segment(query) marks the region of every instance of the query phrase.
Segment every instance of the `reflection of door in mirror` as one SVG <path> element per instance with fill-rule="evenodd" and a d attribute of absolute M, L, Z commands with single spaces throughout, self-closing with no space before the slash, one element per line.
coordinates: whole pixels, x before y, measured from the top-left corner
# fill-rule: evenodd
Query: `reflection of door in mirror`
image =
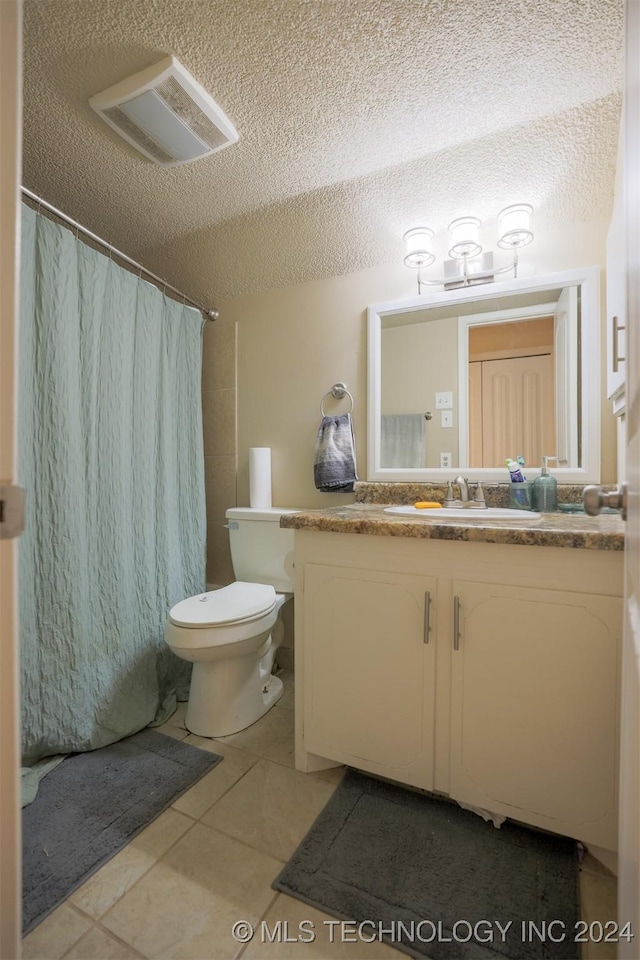
<path fill-rule="evenodd" d="M 542 456 L 555 451 L 554 357 L 554 318 L 550 316 L 506 323 L 484 324 L 469 328 L 469 464 L 478 467 L 502 467 L 507 457 L 524 456 L 527 465 L 539 466 Z"/>

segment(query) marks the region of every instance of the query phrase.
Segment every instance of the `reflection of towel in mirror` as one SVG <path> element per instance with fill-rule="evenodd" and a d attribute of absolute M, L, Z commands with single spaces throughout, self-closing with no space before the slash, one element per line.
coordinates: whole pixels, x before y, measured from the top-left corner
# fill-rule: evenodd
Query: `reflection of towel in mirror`
<path fill-rule="evenodd" d="M 426 434 L 425 427 L 426 421 L 423 413 L 411 414 L 381 415 L 381 443 L 380 466 L 384 468 L 422 468 L 426 466 L 426 458 L 425 445 Z"/>
<path fill-rule="evenodd" d="M 319 426 L 314 453 L 314 479 L 316 488 L 325 492 L 352 492 L 357 478 L 355 445 L 351 415 L 347 413 L 340 416 L 324 416 Z"/>

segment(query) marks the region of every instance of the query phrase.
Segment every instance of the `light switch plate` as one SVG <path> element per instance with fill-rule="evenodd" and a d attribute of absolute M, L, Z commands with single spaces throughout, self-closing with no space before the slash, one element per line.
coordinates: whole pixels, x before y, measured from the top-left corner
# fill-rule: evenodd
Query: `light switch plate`
<path fill-rule="evenodd" d="M 441 428 L 452 428 L 452 410 L 441 410 Z"/>
<path fill-rule="evenodd" d="M 435 401 L 436 409 L 453 409 L 453 394 L 451 390 L 447 392 L 435 392 Z"/>

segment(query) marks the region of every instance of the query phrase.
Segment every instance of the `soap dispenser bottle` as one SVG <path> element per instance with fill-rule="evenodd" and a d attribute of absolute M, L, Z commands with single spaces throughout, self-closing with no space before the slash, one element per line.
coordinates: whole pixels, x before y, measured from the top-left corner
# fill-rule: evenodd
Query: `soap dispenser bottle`
<path fill-rule="evenodd" d="M 554 512 L 557 510 L 558 499 L 557 496 L 557 480 L 549 473 L 548 460 L 557 460 L 557 457 L 543 456 L 541 474 L 534 480 L 532 490 L 533 510 L 543 513 Z"/>

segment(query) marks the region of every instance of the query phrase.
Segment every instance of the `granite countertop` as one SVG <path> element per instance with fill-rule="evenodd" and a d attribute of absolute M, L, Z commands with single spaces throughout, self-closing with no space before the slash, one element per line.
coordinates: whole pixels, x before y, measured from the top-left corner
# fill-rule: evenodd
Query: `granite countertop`
<path fill-rule="evenodd" d="M 468 518 L 447 518 L 446 509 L 425 512 L 431 515 L 423 519 L 385 513 L 383 508 L 394 503 L 359 503 L 324 509 L 310 509 L 281 517 L 280 525 L 287 528 L 367 535 L 497 543 L 620 551 L 624 549 L 625 524 L 618 515 L 605 515 L 597 517 L 563 513 L 543 514 L 541 520 L 496 520 L 484 519 L 476 512 Z"/>

